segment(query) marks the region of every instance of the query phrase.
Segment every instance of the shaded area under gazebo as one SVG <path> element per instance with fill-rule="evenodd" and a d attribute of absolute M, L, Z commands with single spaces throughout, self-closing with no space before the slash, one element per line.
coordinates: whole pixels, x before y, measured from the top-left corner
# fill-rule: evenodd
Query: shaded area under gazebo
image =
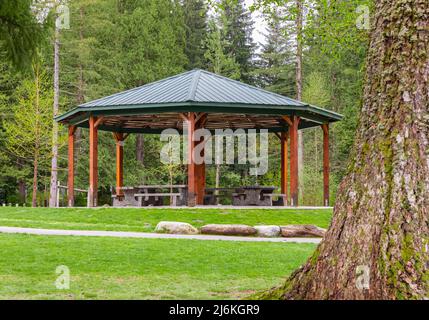
<path fill-rule="evenodd" d="M 97 206 L 98 174 L 98 130 L 108 131 L 112 132 L 116 143 L 116 185 L 118 194 L 123 186 L 123 155 L 124 141 L 130 133 L 160 134 L 164 129 L 172 128 L 182 132 L 184 120 L 188 125 L 188 156 L 192 157 L 195 147 L 203 141 L 192 141 L 193 133 L 201 127 L 212 131 L 216 129 L 265 129 L 278 135 L 281 146 L 281 193 L 290 198 L 289 205 L 298 206 L 298 130 L 320 126 L 323 134 L 323 171 L 324 205 L 329 206 L 329 124 L 341 120 L 342 116 L 334 112 L 304 103 L 255 87 L 202 70 L 193 70 L 174 76 L 83 104 L 59 116 L 55 120 L 69 127 L 68 150 L 68 206 L 74 206 L 74 134 L 77 127 L 89 128 L 89 145 L 90 169 L 88 200 L 89 206 Z M 196 164 L 190 157 L 188 167 L 188 206 L 202 205 L 204 200 L 205 184 L 205 164 Z M 290 140 L 290 190 L 288 193 L 288 144 Z"/>

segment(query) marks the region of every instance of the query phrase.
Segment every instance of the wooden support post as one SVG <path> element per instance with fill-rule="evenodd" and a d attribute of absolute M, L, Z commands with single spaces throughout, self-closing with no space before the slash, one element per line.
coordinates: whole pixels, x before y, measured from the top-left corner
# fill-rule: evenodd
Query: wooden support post
<path fill-rule="evenodd" d="M 89 187 L 88 200 L 89 198 L 88 205 L 90 207 L 97 207 L 98 185 L 98 131 L 96 125 L 97 118 L 93 116 L 90 116 L 89 121 L 89 140 L 90 138 L 89 149 L 90 164 L 89 173 Z"/>
<path fill-rule="evenodd" d="M 196 200 L 198 205 L 203 205 L 204 203 L 205 183 L 205 164 L 204 162 L 196 165 L 196 175 L 197 181 Z M 201 155 L 203 156 L 204 154 L 204 149 Z M 200 142 L 197 144 L 201 143 L 205 143 L 203 142 Z"/>
<path fill-rule="evenodd" d="M 204 141 L 195 142 L 193 137 L 195 130 L 203 127 L 207 119 L 207 114 L 201 113 L 190 112 L 186 117 L 183 113 L 182 118 L 186 119 L 188 126 L 188 135 L 187 139 L 188 143 L 188 206 L 192 206 L 204 204 L 205 182 L 205 163 L 196 164 L 194 160 L 196 155 L 195 154 L 195 148 L 197 144 L 204 143 Z M 202 155 L 204 155 L 203 150 Z"/>
<path fill-rule="evenodd" d="M 323 136 L 323 178 L 324 202 L 324 206 L 329 206 L 329 169 L 330 171 L 329 164 L 329 124 L 322 124 Z"/>
<path fill-rule="evenodd" d="M 123 183 L 123 163 L 124 141 L 124 137 L 123 133 L 114 133 L 115 140 L 116 144 L 116 195 L 118 196 L 122 196 L 123 194 L 123 189 L 122 191 Z"/>
<path fill-rule="evenodd" d="M 67 198 L 68 206 L 73 208 L 74 204 L 74 140 L 76 128 L 75 126 L 69 126 L 68 131 L 68 181 Z"/>
<path fill-rule="evenodd" d="M 287 188 L 288 184 L 288 132 L 281 132 L 280 140 L 281 142 L 281 193 L 286 195 L 286 199 L 288 199 L 288 192 Z"/>
<path fill-rule="evenodd" d="M 195 142 L 193 141 L 193 137 L 195 130 L 195 122 L 196 114 L 193 112 L 189 112 L 187 119 L 187 131 L 188 137 L 187 135 L 188 158 L 188 206 L 195 206 L 197 203 L 197 188 L 198 190 L 197 181 L 197 166 L 194 161 L 194 156 Z"/>
<path fill-rule="evenodd" d="M 298 127 L 300 118 L 296 116 L 292 116 L 292 124 L 289 131 L 290 141 L 290 158 L 291 156 L 290 163 L 290 202 L 292 206 L 298 206 L 298 147 Z"/>

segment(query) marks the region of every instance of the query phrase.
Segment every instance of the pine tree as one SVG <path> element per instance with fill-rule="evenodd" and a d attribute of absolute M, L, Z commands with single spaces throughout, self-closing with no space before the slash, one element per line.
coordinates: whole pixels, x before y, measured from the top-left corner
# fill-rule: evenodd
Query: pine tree
<path fill-rule="evenodd" d="M 31 65 L 31 62 L 36 53 L 37 48 L 42 38 L 43 32 L 43 26 L 37 21 L 36 16 L 32 11 L 33 1 L 29 0 L 4 0 L 0 2 L 0 49 L 5 52 L 5 57 L 9 60 L 16 66 L 20 68 L 26 68 Z"/>
<path fill-rule="evenodd" d="M 262 86 L 271 91 L 288 96 L 294 91 L 293 85 L 294 79 L 293 73 L 295 69 L 293 62 L 292 41 L 289 37 L 288 30 L 282 18 L 282 14 L 280 8 L 276 8 L 271 12 L 266 14 L 265 17 L 268 26 L 265 43 L 261 45 L 262 47 L 261 53 L 259 54 L 258 67 L 255 72 Z"/>
<path fill-rule="evenodd" d="M 208 67 L 209 71 L 234 79 L 240 79 L 240 67 L 231 54 L 226 52 L 225 48 L 228 44 L 222 35 L 222 31 L 216 24 L 215 20 L 209 20 L 209 27 L 210 31 L 207 39 L 205 44 L 206 46 L 205 58 L 207 59 Z"/>
<path fill-rule="evenodd" d="M 240 80 L 241 80 L 247 83 L 253 83 L 253 81 L 251 73 L 254 67 L 253 58 L 256 45 L 253 41 L 252 35 L 253 27 L 253 21 L 250 12 L 245 7 L 244 0 L 222 0 L 220 4 L 220 13 L 219 20 L 222 31 L 223 39 L 226 45 L 225 52 L 232 57 L 233 57 L 240 67 Z"/>
<path fill-rule="evenodd" d="M 33 78 L 24 80 L 21 86 L 17 89 L 19 98 L 18 104 L 12 107 L 13 118 L 8 121 L 4 121 L 3 126 L 5 130 L 6 140 L 6 148 L 13 154 L 24 161 L 31 163 L 33 168 L 33 182 L 32 207 L 37 206 L 37 198 L 39 171 L 41 167 L 47 168 L 49 164 L 52 141 L 52 113 L 53 91 L 45 72 L 43 72 L 39 63 L 33 64 Z"/>
<path fill-rule="evenodd" d="M 185 53 L 188 59 L 187 69 L 204 68 L 205 64 L 204 54 L 205 50 L 204 45 L 204 41 L 207 36 L 207 8 L 205 2 L 202 0 L 183 0 L 183 8 L 184 22 L 186 29 L 186 38 Z"/>

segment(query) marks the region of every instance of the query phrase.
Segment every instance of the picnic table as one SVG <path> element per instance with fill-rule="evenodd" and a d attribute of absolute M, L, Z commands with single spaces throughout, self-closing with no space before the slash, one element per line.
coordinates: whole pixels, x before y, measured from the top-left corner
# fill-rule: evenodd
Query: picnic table
<path fill-rule="evenodd" d="M 144 206 L 160 206 L 164 204 L 164 198 L 170 198 L 170 204 L 174 206 L 181 205 L 186 205 L 187 199 L 187 185 L 139 185 L 141 186 L 129 187 L 121 187 L 120 189 L 121 193 L 112 195 L 113 201 L 113 206 L 135 206 L 139 207 Z"/>
<path fill-rule="evenodd" d="M 277 188 L 273 186 L 247 186 L 236 188 L 236 192 L 232 194 L 233 200 L 233 205 L 240 206 L 262 206 L 285 205 L 286 203 L 286 196 L 283 194 L 275 194 L 273 193 Z M 277 201 L 273 200 L 278 197 Z"/>
<path fill-rule="evenodd" d="M 218 205 L 219 203 L 219 199 L 221 198 L 225 198 L 230 197 L 233 192 L 234 192 L 236 188 L 226 187 L 219 187 L 217 188 L 207 188 L 205 189 L 204 202 L 205 205 Z"/>
<path fill-rule="evenodd" d="M 282 194 L 275 194 L 274 192 L 277 188 L 273 186 L 251 186 L 220 188 L 205 188 L 204 205 L 215 205 L 219 204 L 219 199 L 228 197 L 232 198 L 232 204 L 235 206 L 281 206 L 286 205 L 286 195 Z"/>

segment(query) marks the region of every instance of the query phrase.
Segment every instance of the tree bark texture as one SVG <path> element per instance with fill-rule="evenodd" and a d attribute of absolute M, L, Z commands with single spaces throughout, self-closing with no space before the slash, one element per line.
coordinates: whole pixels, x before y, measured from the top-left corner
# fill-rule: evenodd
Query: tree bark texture
<path fill-rule="evenodd" d="M 286 281 L 284 285 L 260 296 L 267 298 L 296 299 L 420 299 L 428 297 L 429 275 L 429 88 L 428 84 L 429 70 L 429 2 L 425 0 L 378 0 L 375 5 L 368 56 L 363 106 L 348 173 L 340 185 L 332 223 L 324 239 L 312 257 Z"/>

